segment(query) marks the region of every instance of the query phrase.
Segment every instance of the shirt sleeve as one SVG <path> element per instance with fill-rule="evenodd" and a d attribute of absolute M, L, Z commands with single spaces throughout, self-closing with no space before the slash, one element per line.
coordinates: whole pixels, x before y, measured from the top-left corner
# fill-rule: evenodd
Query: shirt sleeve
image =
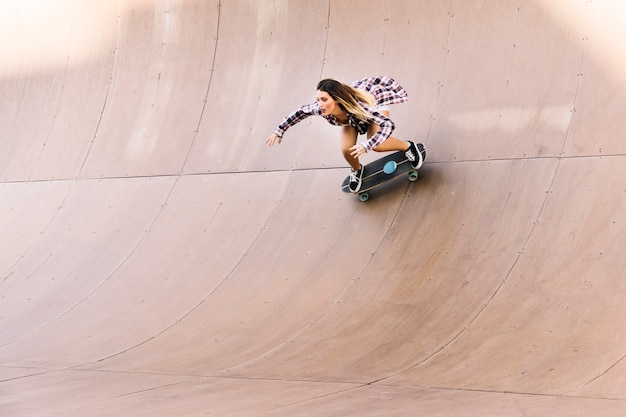
<path fill-rule="evenodd" d="M 375 134 L 368 140 L 361 143 L 365 150 L 368 152 L 374 149 L 378 146 L 383 142 L 388 139 L 395 128 L 395 123 L 390 119 L 383 114 L 368 107 L 364 106 L 370 112 L 371 116 L 369 123 L 377 124 L 380 128 L 379 131 Z"/>
<path fill-rule="evenodd" d="M 275 134 L 282 138 L 286 130 L 303 120 L 311 116 L 316 115 L 321 115 L 322 113 L 317 103 L 313 103 L 302 106 L 284 118 L 283 120 L 274 131 Z"/>

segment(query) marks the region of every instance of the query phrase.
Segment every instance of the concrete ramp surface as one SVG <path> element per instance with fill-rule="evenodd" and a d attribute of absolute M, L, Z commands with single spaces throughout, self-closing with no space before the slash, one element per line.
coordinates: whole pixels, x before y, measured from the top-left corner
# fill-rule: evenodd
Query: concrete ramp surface
<path fill-rule="evenodd" d="M 0 107 L 0 415 L 5 416 L 454 416 L 623 416 L 626 412 L 626 52 L 626 7 L 613 0 L 446 1 L 144 0 L 7 0 L 0 4 Z M 314 100 L 316 82 L 329 76 L 346 82 L 373 75 L 391 75 L 407 89 L 411 101 L 391 108 L 398 138 L 423 141 L 429 153 L 418 182 L 400 181 L 373 193 L 367 204 L 338 190 L 349 170 L 339 151 L 339 129 L 316 117 L 289 129 L 282 144 L 269 150 L 263 141 L 289 111 Z"/>

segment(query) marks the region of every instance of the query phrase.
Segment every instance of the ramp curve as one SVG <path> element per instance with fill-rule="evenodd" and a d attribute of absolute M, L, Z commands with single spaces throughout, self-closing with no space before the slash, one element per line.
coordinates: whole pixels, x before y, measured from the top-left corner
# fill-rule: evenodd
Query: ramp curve
<path fill-rule="evenodd" d="M 14 42 L 1 48 L 0 92 L 0 413 L 12 416 L 124 415 L 387 416 L 622 416 L 626 407 L 626 303 L 623 273 L 626 268 L 626 142 L 622 140 L 626 102 L 624 6 L 608 1 L 329 1 L 166 0 L 9 2 L 3 4 L 0 33 Z M 425 142 L 429 157 L 416 183 L 397 183 L 377 193 L 365 204 L 338 191 L 347 169 L 340 156 L 337 130 L 319 120 L 309 120 L 291 129 L 280 146 L 268 150 L 262 141 L 288 111 L 313 99 L 315 83 L 324 76 L 347 81 L 374 74 L 392 75 L 409 91 L 410 103 L 392 107 L 397 136 Z"/>

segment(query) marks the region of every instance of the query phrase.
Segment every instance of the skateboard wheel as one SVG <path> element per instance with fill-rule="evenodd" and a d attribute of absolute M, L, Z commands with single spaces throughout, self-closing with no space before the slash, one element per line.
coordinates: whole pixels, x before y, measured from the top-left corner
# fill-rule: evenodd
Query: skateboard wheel
<path fill-rule="evenodd" d="M 395 161 L 391 160 L 386 163 L 383 168 L 383 172 L 386 174 L 390 174 L 394 172 L 395 171 L 397 167 L 397 163 Z"/>
<path fill-rule="evenodd" d="M 411 171 L 408 175 L 409 180 L 412 182 L 416 181 L 418 178 L 418 173 L 415 169 L 414 171 Z"/>
<path fill-rule="evenodd" d="M 369 198 L 369 194 L 366 192 L 362 192 L 364 193 L 359 193 L 359 197 L 358 195 L 360 201 L 363 202 L 367 201 Z"/>

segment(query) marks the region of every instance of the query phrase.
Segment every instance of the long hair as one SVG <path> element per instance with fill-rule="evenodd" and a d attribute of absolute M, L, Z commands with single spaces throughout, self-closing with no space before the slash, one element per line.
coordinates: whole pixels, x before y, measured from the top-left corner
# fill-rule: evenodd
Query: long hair
<path fill-rule="evenodd" d="M 360 103 L 364 103 L 370 106 L 375 106 L 375 99 L 372 94 L 362 90 L 356 89 L 333 79 L 324 79 L 319 82 L 317 86 L 317 90 L 326 92 L 336 101 L 342 109 L 354 115 L 360 120 L 367 122 L 371 115 L 362 107 Z"/>

